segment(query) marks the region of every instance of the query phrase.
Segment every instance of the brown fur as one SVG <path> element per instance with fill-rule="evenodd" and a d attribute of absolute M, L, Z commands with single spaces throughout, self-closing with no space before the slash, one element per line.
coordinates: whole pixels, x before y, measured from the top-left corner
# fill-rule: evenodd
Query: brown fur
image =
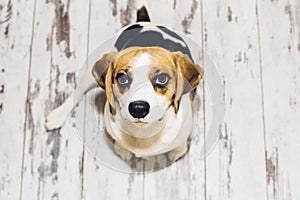
<path fill-rule="evenodd" d="M 198 65 L 193 63 L 191 59 L 186 55 L 179 52 L 171 52 L 165 49 L 158 47 L 131 47 L 117 53 L 113 52 L 105 55 L 98 61 L 97 61 L 92 70 L 93 75 L 97 81 L 100 87 L 106 90 L 107 99 L 113 109 L 115 109 L 115 101 L 118 97 L 120 95 L 128 90 L 120 91 L 117 85 L 116 77 L 117 73 L 124 71 L 130 71 L 134 64 L 135 58 L 142 53 L 148 53 L 152 58 L 151 67 L 148 76 L 150 80 L 159 72 L 167 73 L 171 77 L 168 86 L 165 88 L 154 88 L 157 94 L 166 96 L 174 106 L 175 113 L 178 113 L 180 99 L 182 95 L 196 88 L 203 76 L 203 69 Z"/>

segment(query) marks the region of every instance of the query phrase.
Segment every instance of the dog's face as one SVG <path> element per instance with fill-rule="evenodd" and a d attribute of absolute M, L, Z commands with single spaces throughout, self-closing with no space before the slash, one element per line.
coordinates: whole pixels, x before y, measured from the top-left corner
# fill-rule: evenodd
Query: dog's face
<path fill-rule="evenodd" d="M 179 52 L 171 52 L 159 47 L 131 47 L 122 51 L 105 54 L 94 66 L 92 72 L 97 82 L 106 92 L 107 99 L 110 105 L 111 113 L 115 115 L 118 111 L 122 119 L 141 127 L 161 121 L 168 109 L 173 109 L 176 116 L 179 108 L 181 96 L 189 92 L 197 86 L 202 78 L 203 74 L 202 68 L 191 61 L 189 57 Z"/>

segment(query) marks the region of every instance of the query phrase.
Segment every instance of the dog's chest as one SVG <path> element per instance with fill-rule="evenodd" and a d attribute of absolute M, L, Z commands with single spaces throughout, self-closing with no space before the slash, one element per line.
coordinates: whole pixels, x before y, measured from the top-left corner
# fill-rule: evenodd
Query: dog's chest
<path fill-rule="evenodd" d="M 173 149 L 178 146 L 183 142 L 187 140 L 191 132 L 193 120 L 191 103 L 189 95 L 183 95 L 181 105 L 182 103 L 181 109 L 179 109 L 178 113 L 175 117 L 173 110 L 171 108 L 166 115 L 166 122 L 164 128 L 157 134 L 152 137 L 148 138 L 141 138 L 133 137 L 125 133 L 127 131 L 120 124 L 120 122 L 110 113 L 108 104 L 106 104 L 104 113 L 105 125 L 107 131 L 110 136 L 125 148 L 127 149 L 139 157 L 145 157 L 159 154 L 167 152 Z M 146 127 L 145 130 L 141 129 L 135 129 L 135 131 L 148 131 Z"/>

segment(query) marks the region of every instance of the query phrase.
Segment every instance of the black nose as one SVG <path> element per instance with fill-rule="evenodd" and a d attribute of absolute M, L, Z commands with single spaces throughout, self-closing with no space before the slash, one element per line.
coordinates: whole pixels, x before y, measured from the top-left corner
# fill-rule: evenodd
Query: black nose
<path fill-rule="evenodd" d="M 148 102 L 144 101 L 134 101 L 129 104 L 129 113 L 135 118 L 144 118 L 149 112 L 150 106 Z"/>

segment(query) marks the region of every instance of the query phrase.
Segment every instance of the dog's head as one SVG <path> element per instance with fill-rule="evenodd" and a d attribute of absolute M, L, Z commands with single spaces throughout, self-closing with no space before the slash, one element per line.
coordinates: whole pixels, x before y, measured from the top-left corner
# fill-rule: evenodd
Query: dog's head
<path fill-rule="evenodd" d="M 203 69 L 192 61 L 188 56 L 179 52 L 172 52 L 160 47 L 131 47 L 121 51 L 105 54 L 100 60 L 96 62 L 92 70 L 92 73 L 98 83 L 106 92 L 107 99 L 110 105 L 110 110 L 114 116 L 117 112 L 123 119 L 140 126 L 144 126 L 148 124 L 154 123 L 163 119 L 165 114 L 168 109 L 172 109 L 175 116 L 179 109 L 181 96 L 191 91 L 196 88 L 203 76 Z"/>

